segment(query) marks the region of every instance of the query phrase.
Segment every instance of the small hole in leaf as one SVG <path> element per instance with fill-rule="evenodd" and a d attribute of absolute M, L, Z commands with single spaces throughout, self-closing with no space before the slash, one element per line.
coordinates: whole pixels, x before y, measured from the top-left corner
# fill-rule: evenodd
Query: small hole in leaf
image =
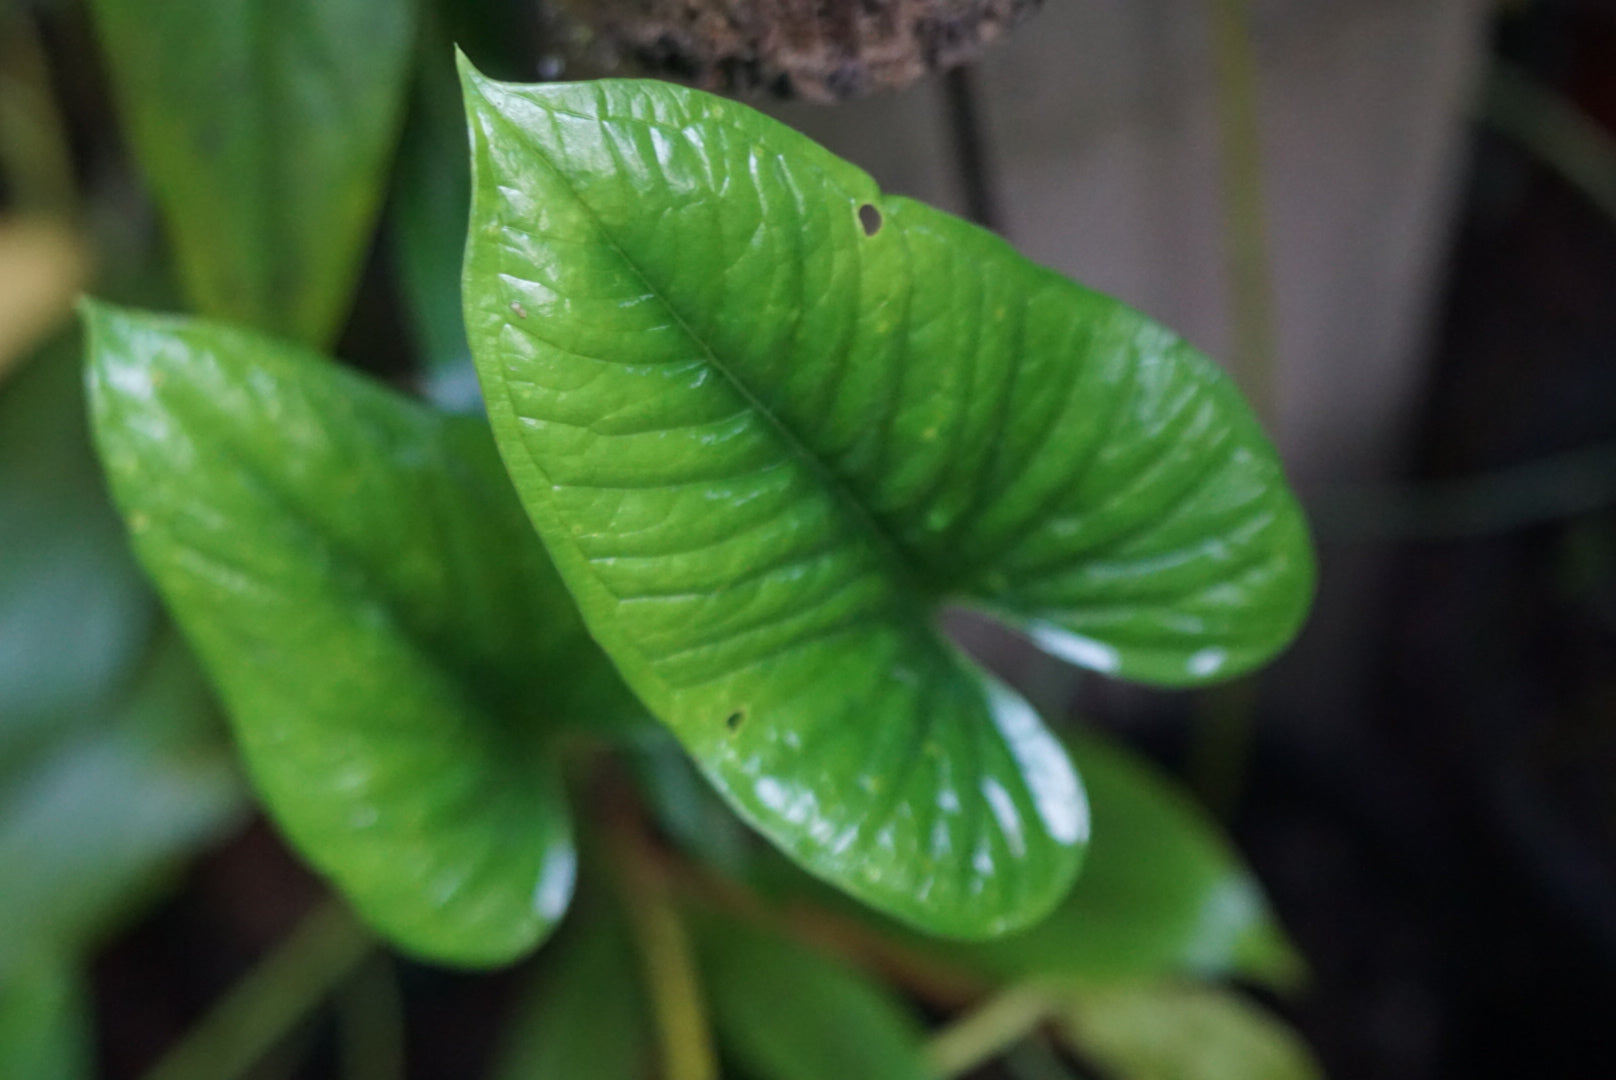
<path fill-rule="evenodd" d="M 729 731 L 733 732 L 738 731 L 744 722 L 745 716 L 742 711 L 736 711 L 731 713 L 726 719 L 725 723 Z"/>
<path fill-rule="evenodd" d="M 875 236 L 880 230 L 883 223 L 883 218 L 879 209 L 872 204 L 867 203 L 860 206 L 858 212 L 859 221 L 866 236 Z"/>

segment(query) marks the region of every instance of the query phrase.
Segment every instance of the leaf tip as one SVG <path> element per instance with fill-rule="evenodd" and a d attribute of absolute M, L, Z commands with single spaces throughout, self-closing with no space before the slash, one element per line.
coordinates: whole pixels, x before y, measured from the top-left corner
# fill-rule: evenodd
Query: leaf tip
<path fill-rule="evenodd" d="M 79 298 L 76 308 L 84 333 L 84 377 L 86 385 L 92 392 L 92 402 L 96 400 L 94 393 L 98 373 L 103 371 L 110 358 L 118 351 L 112 346 L 131 319 L 133 312 L 123 307 L 85 294 Z"/>
<path fill-rule="evenodd" d="M 486 99 L 486 88 L 496 81 L 480 71 L 463 50 L 456 44 L 454 51 L 455 64 L 463 90 L 468 109 L 474 99 Z"/>
<path fill-rule="evenodd" d="M 102 330 L 108 321 L 116 319 L 123 311 L 117 306 L 87 294 L 81 295 L 75 305 L 79 318 L 85 330 L 92 338 Z"/>
<path fill-rule="evenodd" d="M 92 377 L 96 371 L 129 360 L 131 351 L 127 346 L 140 332 L 158 327 L 166 317 L 150 311 L 129 307 L 86 295 L 78 301 L 77 310 L 85 332 L 85 352 L 86 369 Z"/>

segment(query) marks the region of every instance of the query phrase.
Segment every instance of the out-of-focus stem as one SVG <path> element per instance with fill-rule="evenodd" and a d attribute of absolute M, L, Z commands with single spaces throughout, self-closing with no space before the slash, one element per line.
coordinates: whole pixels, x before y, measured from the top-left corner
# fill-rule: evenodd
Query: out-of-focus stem
<path fill-rule="evenodd" d="M 945 72 L 943 84 L 950 133 L 954 146 L 955 160 L 967 217 L 976 223 L 1001 234 L 1005 231 L 1001 202 L 988 148 L 980 106 L 980 97 L 975 69 L 970 65 L 960 65 Z"/>
<path fill-rule="evenodd" d="M 1271 432 L 1278 421 L 1277 365 L 1272 302 L 1272 286 L 1263 187 L 1257 60 L 1252 39 L 1249 0 L 1211 0 L 1216 63 L 1219 151 L 1229 303 L 1233 345 L 1231 365 L 1236 378 Z"/>
<path fill-rule="evenodd" d="M 243 1075 L 312 1011 L 371 954 L 375 941 L 340 901 L 331 900 L 308 915 L 292 934 L 238 984 L 147 1073 L 142 1080 L 232 1080 Z"/>
<path fill-rule="evenodd" d="M 336 1003 L 341 1070 L 344 1080 L 404 1080 L 406 1074 L 404 1054 L 404 1019 L 402 999 L 395 962 L 387 954 L 377 953 L 337 992 Z"/>
<path fill-rule="evenodd" d="M 694 953 L 686 927 L 676 907 L 671 882 L 628 813 L 611 830 L 612 851 L 622 902 L 639 952 L 661 1045 L 663 1076 L 668 1080 L 718 1080 L 719 1073 L 705 1002 Z"/>
<path fill-rule="evenodd" d="M 1031 982 L 1012 986 L 936 1034 L 928 1045 L 928 1053 L 935 1075 L 946 1080 L 964 1075 L 1005 1052 L 1050 1018 L 1058 1006 L 1046 988 Z"/>
<path fill-rule="evenodd" d="M 1229 367 L 1267 429 L 1277 434 L 1279 397 L 1270 266 L 1263 189 L 1257 59 L 1252 38 L 1249 0 L 1211 0 L 1217 80 L 1219 151 L 1230 320 L 1233 344 Z M 1192 780 L 1214 810 L 1228 812 L 1242 787 L 1255 726 L 1256 685 L 1248 680 L 1204 693 L 1189 768 Z"/>
<path fill-rule="evenodd" d="M 1480 119 L 1527 150 L 1585 196 L 1611 220 L 1616 223 L 1616 140 L 1570 101 L 1506 62 L 1495 61 L 1484 85 Z"/>

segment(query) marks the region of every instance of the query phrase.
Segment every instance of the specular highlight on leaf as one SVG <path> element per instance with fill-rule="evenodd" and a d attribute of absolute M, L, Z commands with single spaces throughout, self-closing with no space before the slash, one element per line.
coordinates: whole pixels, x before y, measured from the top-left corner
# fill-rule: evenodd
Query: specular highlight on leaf
<path fill-rule="evenodd" d="M 991 234 L 907 199 L 883 195 L 861 171 L 743 105 L 664 84 L 615 81 L 521 88 L 465 73 L 475 169 L 465 285 L 468 329 L 505 464 L 597 639 L 738 812 L 805 866 L 867 901 L 936 933 L 985 937 L 1036 921 L 1071 884 L 1088 831 L 1081 786 L 1063 750 L 1021 698 L 962 658 L 936 627 L 943 603 L 973 605 L 1023 629 L 1047 649 L 1104 672 L 1173 686 L 1249 670 L 1292 636 L 1310 597 L 1312 565 L 1305 527 L 1268 443 L 1224 375 L 1167 330 L 1022 258 Z"/>
<path fill-rule="evenodd" d="M 563 724 L 610 720 L 636 708 L 588 637 L 508 489 L 482 421 L 438 415 L 293 346 L 218 324 L 89 306 L 91 399 L 100 454 L 142 561 L 220 688 L 252 777 L 269 811 L 299 849 L 338 885 L 367 919 L 405 949 L 465 965 L 504 962 L 548 934 L 570 899 L 576 854 L 550 743 Z"/>

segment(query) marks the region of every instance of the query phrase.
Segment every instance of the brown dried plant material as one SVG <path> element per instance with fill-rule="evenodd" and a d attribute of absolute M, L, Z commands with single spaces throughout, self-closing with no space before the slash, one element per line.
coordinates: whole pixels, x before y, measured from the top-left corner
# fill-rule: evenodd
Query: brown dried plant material
<path fill-rule="evenodd" d="M 706 88 L 742 91 L 763 88 L 784 96 L 825 102 L 907 85 L 930 71 L 971 61 L 983 47 L 1036 8 L 1042 0 L 561 0 L 562 8 L 596 35 L 598 43 L 656 70 L 685 77 Z"/>

